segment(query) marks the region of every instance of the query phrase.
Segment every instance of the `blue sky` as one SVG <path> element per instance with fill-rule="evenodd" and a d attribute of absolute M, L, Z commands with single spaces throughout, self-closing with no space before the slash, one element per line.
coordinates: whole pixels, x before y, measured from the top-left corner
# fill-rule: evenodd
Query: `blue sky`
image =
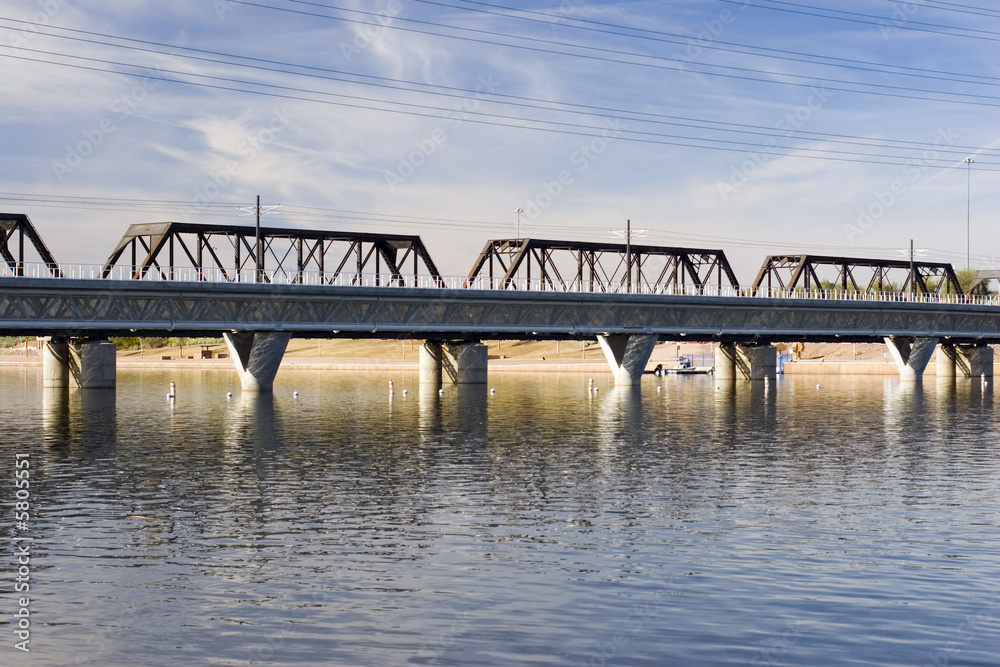
<path fill-rule="evenodd" d="M 648 244 L 725 249 L 742 282 L 750 282 L 765 256 L 789 251 L 892 258 L 913 239 L 928 259 L 966 265 L 967 186 L 971 191 L 971 263 L 978 268 L 1000 268 L 1000 12 L 984 2 L 777 0 L 643 2 L 468 0 L 175 1 L 1 0 L 0 59 L 5 87 L 0 122 L 3 211 L 28 213 L 61 262 L 102 263 L 130 223 L 173 220 L 250 224 L 236 213 L 260 194 L 264 204 L 283 204 L 269 225 L 420 234 L 443 273 L 464 274 L 487 239 L 515 237 L 519 207 L 521 237 L 606 240 L 629 219 Z"/>

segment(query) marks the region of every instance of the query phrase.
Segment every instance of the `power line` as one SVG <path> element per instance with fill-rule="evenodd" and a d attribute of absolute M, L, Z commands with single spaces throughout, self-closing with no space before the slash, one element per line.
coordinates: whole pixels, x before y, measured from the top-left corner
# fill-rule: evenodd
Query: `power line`
<path fill-rule="evenodd" d="M 532 37 L 504 34 L 500 36 L 524 41 L 652 60 L 657 62 L 639 62 L 531 46 L 511 44 L 490 39 L 447 34 L 432 31 L 327 15 L 282 7 L 275 7 L 246 0 L 227 0 L 232 3 L 331 20 L 335 20 L 385 28 L 413 33 L 554 55 L 582 58 L 594 61 L 673 71 L 690 72 L 711 76 L 776 85 L 785 85 L 801 87 L 814 87 L 818 83 L 834 91 L 949 103 L 983 106 L 998 106 L 993 103 L 973 100 L 1000 99 L 969 93 L 955 93 L 850 81 L 723 65 L 703 64 L 698 66 L 740 72 L 744 74 L 731 74 L 719 71 L 696 69 L 689 63 L 682 69 L 673 64 L 657 64 L 678 62 L 673 58 L 563 42 Z M 495 31 L 452 26 L 422 20 L 399 17 L 399 21 L 493 36 Z M 333 7 L 303 0 L 287 0 L 299 4 L 317 6 L 348 13 L 376 16 L 374 12 Z M 937 95 L 949 95 L 975 99 L 955 100 L 902 94 L 902 92 L 885 92 L 885 90 L 907 91 Z M 808 80 L 799 82 L 752 76 L 746 72 L 771 76 Z M 829 84 L 839 84 L 865 86 L 883 90 L 861 90 L 853 88 L 841 88 Z"/>
<path fill-rule="evenodd" d="M 1000 78 L 986 75 L 962 73 L 836 57 L 743 44 L 714 39 L 709 43 L 696 43 L 699 49 L 727 52 L 775 59 L 787 62 L 800 62 L 859 71 L 866 71 L 954 82 L 956 77 L 982 79 L 981 85 L 994 85 Z M 693 45 L 692 38 L 681 34 L 638 28 L 605 22 L 569 17 L 564 17 L 548 13 L 468 0 L 455 0 L 462 3 L 490 8 L 484 9 L 457 6 L 434 0 L 412 0 L 415 2 L 533 22 L 551 26 L 557 21 L 564 27 L 685 46 Z M 563 20 L 584 25 L 562 25 Z M 517 14 L 509 14 L 492 10 L 503 10 Z M 590 28 L 591 25 L 609 29 Z M 546 17 L 536 19 L 529 16 Z M 965 83 L 978 83 L 973 80 Z"/>
<path fill-rule="evenodd" d="M 349 73 L 330 69 L 192 48 L 86 31 L 81 31 L 53 26 L 52 29 L 89 35 L 227 58 L 264 63 L 348 76 L 375 79 L 374 82 L 353 80 L 335 76 L 326 76 L 240 63 L 231 63 L 199 55 L 175 54 L 151 48 L 130 46 L 68 36 L 42 33 L 52 37 L 163 55 L 173 55 L 193 60 L 320 79 L 437 96 L 451 96 L 451 92 L 494 99 L 498 103 L 522 108 L 546 110 L 647 123 L 748 134 L 767 137 L 789 138 L 795 136 L 818 138 L 824 141 L 877 147 L 889 143 L 904 149 L 908 146 L 924 149 L 928 144 L 888 139 L 873 140 L 869 138 L 793 130 L 778 132 L 773 128 L 734 123 L 728 123 L 580 104 L 557 102 L 528 97 L 494 93 L 484 93 L 456 87 L 442 86 L 443 92 L 431 84 Z M 963 155 L 977 147 L 955 145 L 945 147 L 935 146 L 934 151 Z M 419 91 L 393 84 L 403 84 L 407 86 L 419 86 L 431 89 Z M 554 109 L 539 104 L 558 105 L 569 109 Z M 1 16 L 0 21 L 11 21 Z"/>
<path fill-rule="evenodd" d="M 889 19 L 867 14 L 812 6 L 778 0 L 759 0 L 763 2 L 801 8 L 797 9 L 759 5 L 754 5 L 756 8 L 862 24 L 875 25 L 882 27 L 895 27 L 900 29 L 974 39 L 992 41 L 1000 41 L 1000 32 L 934 24 L 908 20 L 904 22 L 900 21 L 889 25 Z M 746 5 L 745 0 L 719 0 L 724 3 Z M 975 34 L 957 34 L 946 30 L 957 30 Z M 821 14 L 805 11 L 807 9 L 826 12 L 831 14 Z M 941 30 L 935 30 L 930 28 L 941 28 Z M 845 16 L 836 16 L 840 14 Z"/>
<path fill-rule="evenodd" d="M 279 90 L 283 92 L 231 87 L 215 83 L 201 83 L 175 79 L 143 73 L 134 74 L 95 67 L 30 58 L 23 56 L 5 56 L 16 59 L 39 62 L 92 71 L 140 76 L 146 79 L 158 80 L 216 89 L 353 108 L 440 119 L 440 115 L 449 110 L 431 106 L 333 93 L 173 70 L 159 69 L 163 73 Z M 601 138 L 608 130 L 604 127 L 540 119 L 530 119 L 470 110 L 466 115 L 480 118 L 464 118 L 463 122 L 490 126 L 523 129 L 594 138 Z M 746 153 L 748 148 L 759 149 L 760 144 L 700 137 L 690 137 L 624 129 L 615 140 L 639 143 L 674 146 L 731 152 Z M 902 165 L 912 162 L 913 157 L 785 146 L 767 147 L 769 155 L 798 157 L 869 164 Z M 129 68 L 140 68 L 133 64 L 79 56 L 72 56 L 22 47 L 17 51 L 28 51 Z M 951 166 L 953 161 L 943 158 L 920 158 L 924 164 L 937 163 L 941 166 Z M 353 100 L 353 102 L 305 97 L 291 93 L 300 93 Z M 403 109 L 370 106 L 374 103 L 394 105 Z M 996 166 L 1000 163 L 984 161 L 980 164 Z M 1000 171 L 986 166 L 980 171 Z M 0 45 L 4 49 L 14 48 Z"/>

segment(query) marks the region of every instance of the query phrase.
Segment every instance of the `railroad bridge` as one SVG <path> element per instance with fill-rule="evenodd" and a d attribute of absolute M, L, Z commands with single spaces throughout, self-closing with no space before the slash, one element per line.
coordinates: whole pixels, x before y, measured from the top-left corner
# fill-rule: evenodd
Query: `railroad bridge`
<path fill-rule="evenodd" d="M 717 379 L 776 377 L 774 341 L 885 342 L 904 380 L 918 380 L 938 345 L 938 373 L 993 376 L 992 343 L 1000 343 L 1000 304 L 995 297 L 962 294 L 950 264 L 790 255 L 768 257 L 751 286 L 741 286 L 723 251 L 625 244 L 601 244 L 529 239 L 490 240 L 466 276 L 441 276 L 419 237 L 240 226 L 163 223 L 131 226 L 102 266 L 76 266 L 56 263 L 26 215 L 1 213 L 0 334 L 51 337 L 42 354 L 47 385 L 114 386 L 115 356 L 111 336 L 224 336 L 245 390 L 269 390 L 290 337 L 413 338 L 425 340 L 420 359 L 421 382 L 485 383 L 487 370 L 485 339 L 598 340 L 619 385 L 637 384 L 656 343 L 665 339 L 715 342 Z M 834 280 L 822 278 L 824 269 L 834 271 Z"/>

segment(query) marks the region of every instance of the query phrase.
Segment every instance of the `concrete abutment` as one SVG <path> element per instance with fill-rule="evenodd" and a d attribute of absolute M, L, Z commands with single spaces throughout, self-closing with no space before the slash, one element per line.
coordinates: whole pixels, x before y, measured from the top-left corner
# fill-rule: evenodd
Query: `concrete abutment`
<path fill-rule="evenodd" d="M 635 334 L 615 334 L 611 335 L 598 335 L 598 340 L 614 375 L 616 386 L 635 386 L 640 384 L 642 375 L 651 356 L 658 339 L 657 335 Z"/>
<path fill-rule="evenodd" d="M 108 340 L 74 340 L 54 338 L 48 341 L 42 348 L 43 370 L 43 387 L 48 388 L 68 388 L 71 382 L 81 389 L 114 389 L 116 385 L 116 345 Z"/>
<path fill-rule="evenodd" d="M 243 391 L 252 392 L 272 392 L 273 382 L 292 334 L 281 332 L 262 332 L 234 331 L 224 333 L 224 337 L 239 375 Z"/>
<path fill-rule="evenodd" d="M 717 380 L 729 381 L 734 380 L 738 377 L 749 380 L 761 381 L 766 378 L 775 380 L 777 371 L 777 349 L 769 343 L 717 343 L 715 351 L 715 376 Z"/>
<path fill-rule="evenodd" d="M 421 348 L 419 355 L 419 380 L 421 384 L 440 386 L 446 376 L 451 384 L 486 384 L 488 380 L 488 351 L 486 346 L 477 341 L 445 341 L 427 340 Z"/>

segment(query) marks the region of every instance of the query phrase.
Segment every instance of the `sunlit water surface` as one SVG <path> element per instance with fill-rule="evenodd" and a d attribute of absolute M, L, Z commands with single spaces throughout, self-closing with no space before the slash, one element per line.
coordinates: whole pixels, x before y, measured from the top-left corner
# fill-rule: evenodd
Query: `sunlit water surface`
<path fill-rule="evenodd" d="M 31 537 L 31 654 L 16 651 L 13 549 L 2 562 L 0 665 L 869 665 L 996 665 L 1000 663 L 1000 442 L 993 388 L 974 382 L 916 387 L 878 378 L 786 378 L 767 387 L 742 383 L 717 389 L 712 377 L 646 377 L 640 392 L 614 389 L 604 375 L 590 394 L 585 375 L 496 375 L 489 386 L 420 390 L 414 375 L 359 375 L 283 370 L 272 397 L 244 397 L 232 372 L 121 371 L 115 393 L 43 390 L 37 369 L 0 369 L 0 403 L 3 407 L 3 533 Z M 30 454 L 32 519 L 25 532 L 13 525 L 15 453 Z M 170 381 L 177 382 L 177 400 L 165 399 Z"/>

